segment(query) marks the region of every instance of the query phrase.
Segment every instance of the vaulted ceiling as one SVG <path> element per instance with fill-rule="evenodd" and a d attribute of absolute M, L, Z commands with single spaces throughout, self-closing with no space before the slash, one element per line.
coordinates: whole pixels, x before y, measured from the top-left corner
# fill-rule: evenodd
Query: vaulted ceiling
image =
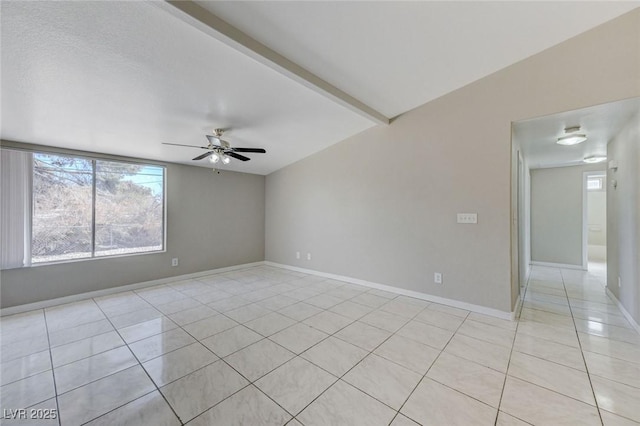
<path fill-rule="evenodd" d="M 0 2 L 2 120 L 0 124 L 1 139 L 210 167 L 206 161 L 194 162 L 190 159 L 203 152 L 199 149 L 161 145 L 165 142 L 199 146 L 206 144 L 205 134 L 218 127 L 229 129 L 224 138 L 236 146 L 264 147 L 267 154 L 250 154 L 251 162 L 232 161 L 227 169 L 265 175 L 389 119 L 556 44 L 637 7 L 638 2 L 277 2 L 38 2 L 4 1 Z"/>

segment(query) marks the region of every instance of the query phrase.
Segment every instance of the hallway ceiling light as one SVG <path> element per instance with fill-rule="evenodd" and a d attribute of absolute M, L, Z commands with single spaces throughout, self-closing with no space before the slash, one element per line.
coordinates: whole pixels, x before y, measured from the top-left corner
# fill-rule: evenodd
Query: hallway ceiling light
<path fill-rule="evenodd" d="M 586 163 L 597 163 L 602 162 L 606 160 L 606 156 L 600 155 L 593 155 L 591 156 L 585 157 L 583 161 Z"/>
<path fill-rule="evenodd" d="M 580 131 L 580 126 L 571 127 L 565 128 L 565 136 L 559 137 L 557 140 L 557 144 L 570 146 L 571 145 L 575 145 L 583 142 L 587 140 L 587 135 L 583 134 L 576 133 Z"/>

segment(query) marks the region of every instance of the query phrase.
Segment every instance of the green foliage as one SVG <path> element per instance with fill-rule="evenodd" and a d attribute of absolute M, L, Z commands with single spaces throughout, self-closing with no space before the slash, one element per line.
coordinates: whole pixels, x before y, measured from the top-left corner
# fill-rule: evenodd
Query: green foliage
<path fill-rule="evenodd" d="M 41 154 L 35 154 L 34 159 L 34 202 L 32 252 L 33 258 L 62 256 L 79 257 L 91 255 L 94 184 L 93 179 L 95 166 L 95 250 L 97 254 L 110 254 L 114 251 L 161 245 L 163 232 L 163 193 L 154 193 L 150 186 L 140 182 L 144 166 L 133 164 Z M 155 174 L 150 179 L 162 180 L 162 176 Z"/>

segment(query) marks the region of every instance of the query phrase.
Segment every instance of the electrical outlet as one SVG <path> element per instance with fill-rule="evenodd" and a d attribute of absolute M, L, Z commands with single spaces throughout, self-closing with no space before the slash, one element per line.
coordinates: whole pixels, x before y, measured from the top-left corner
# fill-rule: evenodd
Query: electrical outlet
<path fill-rule="evenodd" d="M 442 273 L 436 273 L 438 272 L 434 273 L 434 283 L 441 284 L 442 284 Z"/>
<path fill-rule="evenodd" d="M 311 259 L 311 253 L 307 253 L 307 260 L 310 261 Z"/>
<path fill-rule="evenodd" d="M 296 259 L 300 259 L 301 256 L 299 251 L 297 251 L 296 254 Z"/>
<path fill-rule="evenodd" d="M 477 213 L 458 213 L 457 216 L 457 223 L 462 224 L 477 224 Z"/>
<path fill-rule="evenodd" d="M 172 258 L 172 262 L 171 263 L 173 267 L 177 267 L 179 263 L 178 258 Z"/>

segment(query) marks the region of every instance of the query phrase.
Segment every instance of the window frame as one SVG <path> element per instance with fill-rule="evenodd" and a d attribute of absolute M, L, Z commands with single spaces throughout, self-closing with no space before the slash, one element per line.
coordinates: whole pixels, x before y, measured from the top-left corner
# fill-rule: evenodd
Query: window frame
<path fill-rule="evenodd" d="M 26 148 L 21 143 L 17 146 L 3 143 L 2 149 L 30 152 L 33 156 L 40 154 L 70 157 L 91 161 L 92 165 L 92 221 L 91 225 L 92 239 L 92 249 L 90 257 L 66 259 L 34 263 L 32 250 L 33 238 L 33 217 L 35 206 L 33 199 L 34 194 L 33 187 L 33 157 L 32 160 L 31 175 L 29 179 L 29 195 L 30 201 L 29 224 L 25 231 L 28 235 L 29 247 L 29 260 L 23 264 L 21 268 L 30 268 L 63 264 L 137 256 L 167 253 L 167 210 L 168 206 L 167 197 L 167 191 L 168 169 L 167 164 L 151 160 L 138 159 L 107 155 L 95 154 L 64 149 L 49 149 L 49 147 L 39 146 L 32 148 Z M 96 226 L 95 222 L 96 182 L 97 161 L 104 161 L 145 166 L 161 167 L 163 171 L 162 188 L 162 249 L 158 250 L 95 256 L 95 238 Z"/>
<path fill-rule="evenodd" d="M 603 191 L 604 187 L 604 177 L 600 176 L 588 176 L 587 179 L 587 190 L 588 192 L 592 192 Z M 597 181 L 600 185 L 596 188 L 590 188 L 588 184 L 592 181 Z"/>

